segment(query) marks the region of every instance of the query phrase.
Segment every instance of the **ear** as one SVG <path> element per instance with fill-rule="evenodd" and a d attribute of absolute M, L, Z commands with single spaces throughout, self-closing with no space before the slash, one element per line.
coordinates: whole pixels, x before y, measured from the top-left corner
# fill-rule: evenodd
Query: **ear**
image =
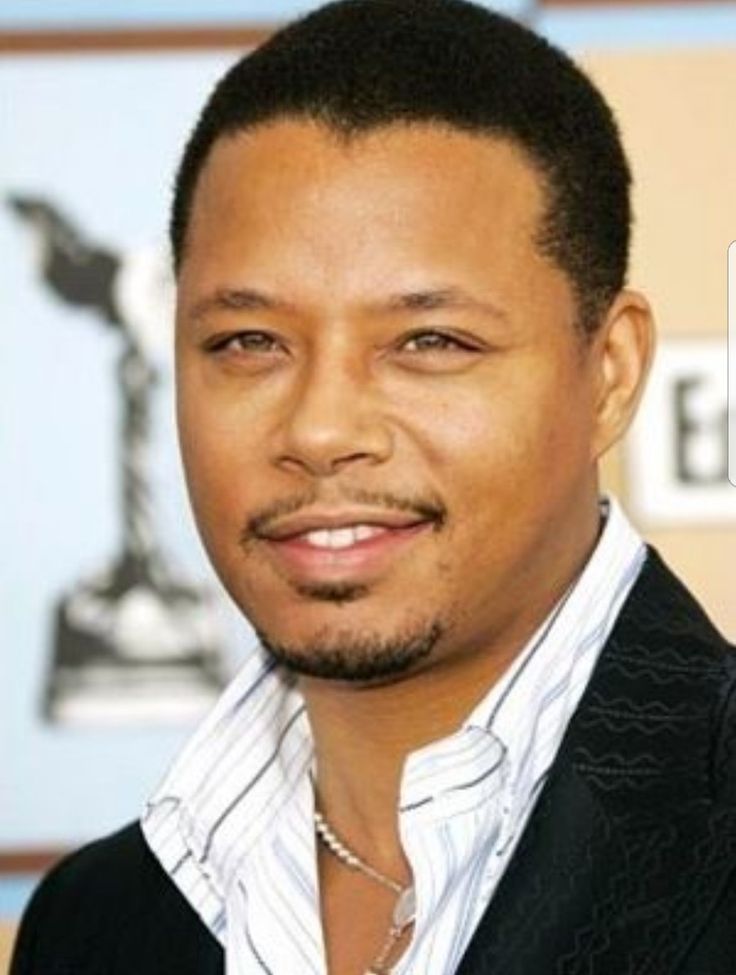
<path fill-rule="evenodd" d="M 594 432 L 591 442 L 592 460 L 597 460 L 622 437 L 633 418 L 644 387 L 654 351 L 654 326 L 652 313 L 648 301 L 639 292 L 624 289 L 617 295 L 593 339 L 596 370 Z"/>

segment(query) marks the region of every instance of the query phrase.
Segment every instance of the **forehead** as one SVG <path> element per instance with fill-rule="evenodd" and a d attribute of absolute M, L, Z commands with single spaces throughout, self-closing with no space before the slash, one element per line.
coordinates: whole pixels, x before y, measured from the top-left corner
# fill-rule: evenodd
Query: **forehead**
<path fill-rule="evenodd" d="M 441 218 L 443 201 L 494 210 L 497 219 L 509 215 L 532 232 L 545 207 L 544 179 L 519 146 L 506 139 L 466 132 L 444 125 L 424 123 L 394 124 L 346 135 L 312 120 L 285 119 L 273 121 L 216 140 L 199 177 L 193 203 L 193 222 L 214 208 L 223 218 L 231 205 L 240 201 L 256 206 L 264 194 L 272 194 L 270 205 L 278 205 L 278 192 L 288 192 L 291 203 L 297 195 L 305 205 L 311 199 L 338 206 L 342 192 L 349 195 L 352 212 L 370 198 L 383 197 L 387 208 L 397 201 L 416 205 L 428 194 L 433 198 L 435 217 Z"/>
<path fill-rule="evenodd" d="M 308 286 L 348 290 L 352 288 L 406 290 L 414 281 L 392 279 L 399 275 L 428 274 L 444 280 L 466 275 L 486 278 L 506 298 L 523 289 L 540 290 L 529 275 L 561 275 L 538 250 L 536 240 L 546 207 L 545 183 L 537 170 L 518 147 L 506 140 L 430 124 L 392 125 L 347 138 L 316 122 L 290 119 L 269 123 L 216 141 L 196 188 L 179 286 L 219 287 L 225 278 L 254 275 L 274 279 L 261 282 L 270 288 L 308 290 Z"/>

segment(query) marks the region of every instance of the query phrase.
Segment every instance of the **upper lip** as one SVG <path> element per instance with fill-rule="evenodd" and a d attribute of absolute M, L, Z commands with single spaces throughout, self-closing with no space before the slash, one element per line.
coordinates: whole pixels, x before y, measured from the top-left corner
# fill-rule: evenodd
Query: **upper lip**
<path fill-rule="evenodd" d="M 429 520 L 415 513 L 363 508 L 352 508 L 336 510 L 313 510 L 282 518 L 275 525 L 259 532 L 260 536 L 272 540 L 281 540 L 315 530 L 337 529 L 359 525 L 371 525 L 388 528 L 407 528 Z"/>

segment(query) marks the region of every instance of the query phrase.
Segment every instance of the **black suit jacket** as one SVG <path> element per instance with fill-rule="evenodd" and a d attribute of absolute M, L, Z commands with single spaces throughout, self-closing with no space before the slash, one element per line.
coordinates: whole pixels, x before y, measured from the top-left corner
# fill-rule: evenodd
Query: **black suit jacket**
<path fill-rule="evenodd" d="M 456 975 L 736 975 L 736 656 L 690 595 L 652 550 L 604 649 L 515 854 L 459 968 Z M 56 868 L 40 886 L 23 920 L 11 972 L 16 975 L 223 975 L 223 952 L 148 851 L 137 824 L 81 850 Z"/>

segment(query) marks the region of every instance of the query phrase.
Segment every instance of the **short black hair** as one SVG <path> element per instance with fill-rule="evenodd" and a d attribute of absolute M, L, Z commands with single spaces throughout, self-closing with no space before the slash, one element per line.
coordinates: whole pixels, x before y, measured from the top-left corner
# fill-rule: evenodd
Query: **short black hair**
<path fill-rule="evenodd" d="M 613 115 L 599 91 L 568 56 L 516 21 L 465 0 L 336 0 L 285 27 L 232 67 L 221 79 L 204 108 L 185 149 L 176 180 L 170 229 L 175 271 L 180 267 L 193 197 L 199 175 L 215 141 L 271 120 L 308 117 L 348 137 L 397 123 L 432 123 L 509 140 L 522 150 L 544 180 L 548 204 L 537 242 L 541 251 L 569 276 L 577 299 L 579 325 L 591 333 L 626 278 L 630 232 L 630 172 Z"/>

